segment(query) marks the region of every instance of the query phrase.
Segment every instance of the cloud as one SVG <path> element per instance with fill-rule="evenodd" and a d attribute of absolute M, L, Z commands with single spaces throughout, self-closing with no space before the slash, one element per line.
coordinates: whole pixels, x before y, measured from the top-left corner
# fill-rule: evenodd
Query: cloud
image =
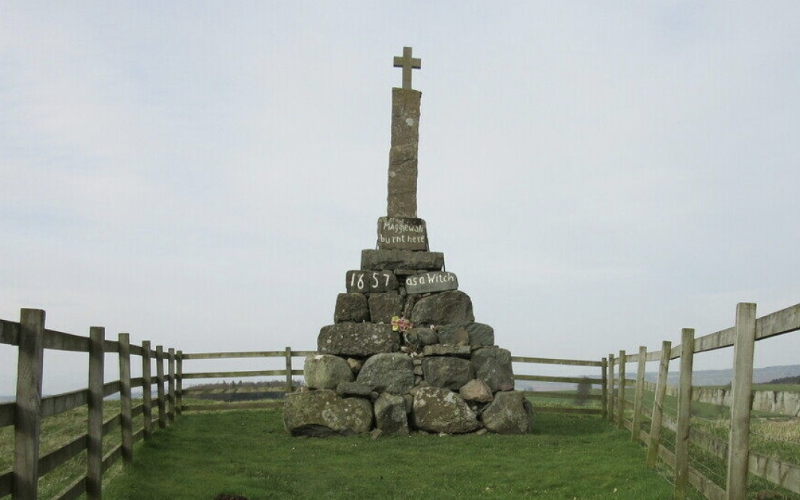
<path fill-rule="evenodd" d="M 736 301 L 758 301 L 761 314 L 793 304 L 800 293 L 792 256 L 800 238 L 790 215 L 800 211 L 796 195 L 800 75 L 794 3 L 761 6 L 586 4 L 442 3 L 414 7 L 357 2 L 294 4 L 176 4 L 164 5 L 3 6 L 0 22 L 0 169 L 3 178 L 0 217 L 4 251 L 0 264 L 0 318 L 14 320 L 20 307 L 43 307 L 54 328 L 79 334 L 95 324 L 186 350 L 314 348 L 318 329 L 329 321 L 346 272 L 359 266 L 360 249 L 374 247 L 376 219 L 385 212 L 391 86 L 400 84 L 390 59 L 409 44 L 424 63 L 413 81 L 423 91 L 420 152 L 419 214 L 426 219 L 433 249 L 445 252 L 448 268 L 472 297 L 479 320 L 496 327 L 498 343 L 524 355 L 593 358 L 645 344 L 656 349 L 665 337 L 677 342 L 681 327 L 696 325 L 700 334 L 729 326 Z"/>

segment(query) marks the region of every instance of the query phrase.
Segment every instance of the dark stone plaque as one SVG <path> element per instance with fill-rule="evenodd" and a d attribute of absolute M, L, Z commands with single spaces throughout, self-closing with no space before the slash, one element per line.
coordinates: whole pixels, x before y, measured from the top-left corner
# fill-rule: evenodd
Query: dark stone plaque
<path fill-rule="evenodd" d="M 378 248 L 384 250 L 396 249 L 403 250 L 415 250 L 424 251 L 428 249 L 428 244 L 426 226 L 424 219 L 414 218 L 386 217 L 380 217 L 378 220 L 377 236 L 378 234 Z"/>
<path fill-rule="evenodd" d="M 458 289 L 458 281 L 456 275 L 450 272 L 428 272 L 409 276 L 405 279 L 405 289 L 408 294 L 417 294 L 433 292 L 439 292 Z"/>
<path fill-rule="evenodd" d="M 384 293 L 390 291 L 397 290 L 399 285 L 396 276 L 390 271 L 351 270 L 346 273 L 346 285 L 348 293 Z"/>

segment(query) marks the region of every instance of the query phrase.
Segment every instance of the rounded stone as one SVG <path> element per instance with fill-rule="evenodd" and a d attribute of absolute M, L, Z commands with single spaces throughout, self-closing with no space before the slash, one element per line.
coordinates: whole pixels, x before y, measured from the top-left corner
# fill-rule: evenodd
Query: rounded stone
<path fill-rule="evenodd" d="M 413 362 L 409 356 L 401 353 L 383 353 L 372 356 L 366 360 L 357 377 L 358 382 L 368 385 L 375 391 L 380 393 L 387 392 L 395 394 L 403 394 L 414 386 Z"/>
<path fill-rule="evenodd" d="M 399 434 L 409 434 L 408 421 L 404 397 L 396 394 L 385 393 L 380 395 L 374 403 L 374 410 L 376 427 L 384 433 Z"/>
<path fill-rule="evenodd" d="M 307 387 L 314 389 L 335 389 L 341 382 L 352 382 L 355 378 L 351 369 L 347 362 L 338 356 L 321 354 L 306 357 L 304 364 L 304 376 Z"/>
<path fill-rule="evenodd" d="M 471 299 L 466 293 L 458 290 L 432 294 L 417 301 L 412 312 L 411 320 L 414 325 L 422 326 L 429 325 L 452 324 L 465 325 L 474 322 L 474 317 Z"/>
<path fill-rule="evenodd" d="M 475 378 L 482 380 L 491 388 L 492 392 L 501 391 L 509 391 L 514 389 L 514 379 L 510 351 L 497 347 L 486 347 L 475 350 L 472 354 L 471 364 L 475 374 Z"/>
<path fill-rule="evenodd" d="M 370 321 L 370 311 L 367 298 L 363 293 L 340 293 L 337 297 L 334 316 L 334 323 L 351 322 L 361 323 Z"/>
<path fill-rule="evenodd" d="M 435 387 L 421 387 L 415 390 L 412 413 L 412 417 L 414 424 L 417 428 L 428 432 L 445 433 L 468 433 L 477 430 L 481 425 L 475 414 L 469 407 L 466 402 L 455 393 L 449 390 Z"/>
<path fill-rule="evenodd" d="M 494 396 L 494 400 L 485 408 L 481 415 L 483 423 L 487 430 L 501 434 L 524 434 L 531 431 L 533 418 L 532 408 L 530 404 L 525 398 L 523 392 L 517 391 L 509 391 L 507 392 L 499 392 Z"/>
<path fill-rule="evenodd" d="M 372 405 L 368 400 L 361 398 L 340 398 L 332 390 L 319 390 L 286 394 L 283 414 L 286 431 L 294 435 L 306 435 L 303 430 L 323 427 L 340 434 L 361 433 L 369 432 L 372 427 L 373 415 Z"/>
<path fill-rule="evenodd" d="M 453 390 L 458 390 L 473 378 L 470 362 L 468 360 L 454 357 L 444 356 L 434 356 L 423 359 L 422 366 L 424 379 L 433 386 L 438 387 L 447 388 Z"/>

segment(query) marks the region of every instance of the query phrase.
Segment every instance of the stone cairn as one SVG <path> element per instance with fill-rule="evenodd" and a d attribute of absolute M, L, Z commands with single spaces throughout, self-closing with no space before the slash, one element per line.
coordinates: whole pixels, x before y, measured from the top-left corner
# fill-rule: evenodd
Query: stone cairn
<path fill-rule="evenodd" d="M 510 351 L 496 346 L 493 327 L 475 322 L 470 296 L 458 289 L 457 275 L 445 271 L 443 252 L 430 252 L 425 221 L 417 217 L 417 161 L 421 92 L 411 89 L 411 70 L 421 68 L 420 60 L 411 56 L 413 50 L 406 46 L 402 57 L 394 57 L 394 66 L 403 68 L 403 88 L 392 88 L 392 128 L 388 183 L 388 216 L 379 218 L 377 248 L 362 250 L 360 269 L 346 272 L 346 292 L 337 296 L 333 324 L 322 328 L 318 337 L 317 354 L 307 357 L 304 364 L 305 390 L 287 395 L 284 407 L 284 421 L 287 431 L 296 436 L 321 436 L 370 432 L 377 434 L 407 434 L 411 431 L 445 434 L 494 432 L 504 434 L 529 433 L 533 410 L 521 391 L 515 391 Z"/>

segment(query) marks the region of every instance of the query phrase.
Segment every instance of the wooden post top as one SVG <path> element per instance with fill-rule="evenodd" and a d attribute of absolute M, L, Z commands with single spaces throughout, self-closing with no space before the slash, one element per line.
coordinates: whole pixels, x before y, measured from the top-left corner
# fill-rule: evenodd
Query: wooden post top
<path fill-rule="evenodd" d="M 421 59 L 412 57 L 412 47 L 403 47 L 403 56 L 394 56 L 394 67 L 402 67 L 402 89 L 412 89 L 412 69 L 421 69 Z"/>

